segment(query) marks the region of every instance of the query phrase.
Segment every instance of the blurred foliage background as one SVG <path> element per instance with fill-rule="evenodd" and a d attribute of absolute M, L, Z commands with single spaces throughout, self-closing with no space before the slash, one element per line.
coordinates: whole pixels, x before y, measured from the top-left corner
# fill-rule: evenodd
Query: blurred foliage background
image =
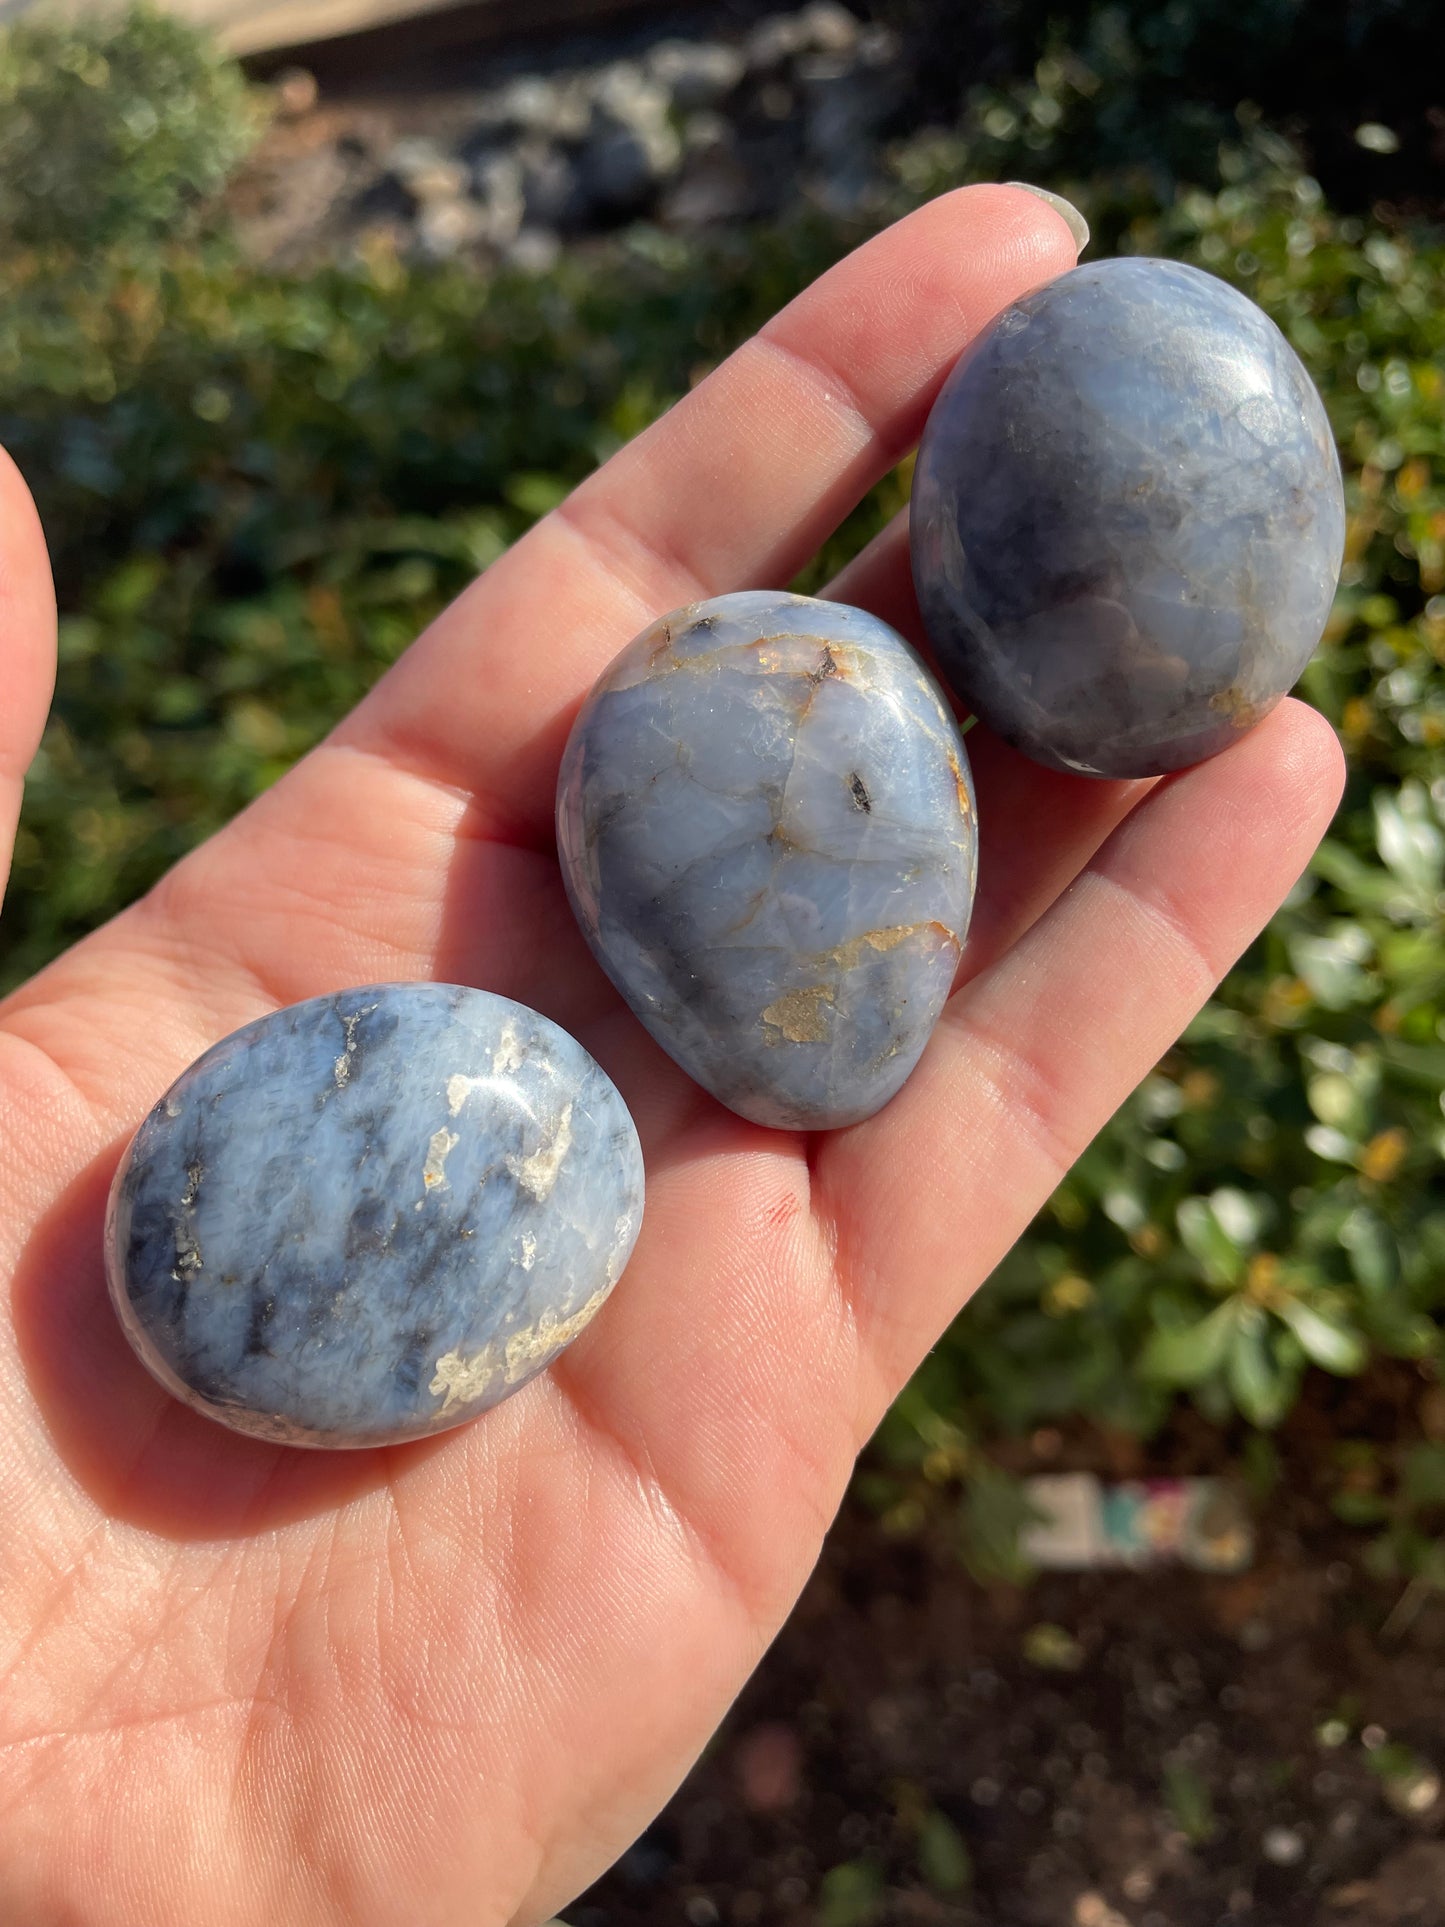
<path fill-rule="evenodd" d="M 1199 1020 L 1084 1158 L 891 1415 L 860 1490 L 886 1517 L 904 1521 L 924 1486 L 956 1503 L 973 1553 L 1006 1569 L 1014 1497 L 975 1445 L 982 1435 L 1076 1418 L 1148 1435 L 1183 1397 L 1218 1426 L 1277 1427 L 1315 1370 L 1354 1375 L 1383 1355 L 1439 1365 L 1445 1304 L 1445 759 L 1445 237 L 1432 220 L 1417 67 L 1401 59 L 1362 68 L 1372 123 L 1344 126 L 1334 80 L 1388 34 L 1419 37 L 1432 8 L 1268 0 L 1241 16 L 1221 0 L 1005 6 L 960 13 L 899 0 L 897 17 L 952 22 L 979 83 L 891 149 L 884 220 L 957 181 L 1024 177 L 1059 187 L 1087 211 L 1097 251 L 1173 254 L 1234 281 L 1278 320 L 1323 389 L 1347 468 L 1349 548 L 1335 615 L 1303 691 L 1341 731 L 1352 767 L 1347 800 L 1311 871 Z M 300 277 L 248 266 L 230 233 L 221 188 L 262 125 L 266 103 L 182 27 L 142 11 L 92 30 L 22 26 L 0 41 L 0 430 L 35 488 L 54 548 L 63 620 L 59 696 L 27 796 L 0 962 L 11 985 L 139 892 L 312 745 L 468 578 L 814 275 L 863 237 L 863 224 L 804 209 L 781 225 L 691 239 L 641 226 L 536 275 L 403 265 L 389 252 Z M 1369 1481 L 1369 1512 L 1401 1566 L 1445 1580 L 1430 1522 L 1445 1499 L 1445 1475 L 1432 1458 Z M 905 470 L 857 511 L 802 586 L 812 586 L 874 532 L 907 494 Z M 1259 77 L 1268 110 L 1232 98 L 1244 69 Z"/>

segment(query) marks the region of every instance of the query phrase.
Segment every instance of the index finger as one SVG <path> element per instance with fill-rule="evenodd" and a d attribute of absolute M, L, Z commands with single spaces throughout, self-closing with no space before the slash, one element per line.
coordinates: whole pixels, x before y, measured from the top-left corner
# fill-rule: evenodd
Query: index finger
<path fill-rule="evenodd" d="M 550 845 L 555 769 L 574 707 L 606 662 L 650 620 L 689 601 L 738 588 L 785 585 L 870 487 L 915 443 L 943 378 L 971 337 L 1009 301 L 1074 264 L 1077 244 L 1062 218 L 1031 193 L 1014 186 L 958 189 L 899 222 L 825 274 L 689 395 L 581 487 L 453 604 L 341 726 L 336 738 L 477 797 L 484 819 L 502 836 Z"/>

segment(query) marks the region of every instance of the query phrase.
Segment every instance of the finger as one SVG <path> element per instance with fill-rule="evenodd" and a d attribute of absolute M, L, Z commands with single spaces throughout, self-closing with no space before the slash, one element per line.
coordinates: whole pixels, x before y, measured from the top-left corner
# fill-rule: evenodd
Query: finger
<path fill-rule="evenodd" d="M 1029 761 L 978 724 L 967 735 L 967 750 L 977 792 L 981 842 L 978 890 L 960 972 L 960 983 L 977 974 L 1017 940 L 1079 872 L 1112 830 L 1152 787 L 1151 781 L 1106 781 L 1050 770 Z M 889 623 L 915 645 L 936 671 L 914 595 L 905 510 L 823 591 L 829 598 L 866 608 Z"/>
<path fill-rule="evenodd" d="M 1160 784 L 1109 838 L 1081 876 L 1013 949 L 956 994 L 914 1078 L 878 1119 L 826 1142 L 818 1173 L 821 1200 L 840 1226 L 840 1253 L 873 1379 L 870 1424 L 977 1282 L 997 1263 L 1096 1132 L 1176 1037 L 1294 883 L 1327 825 L 1343 784 L 1341 754 L 1333 731 L 1313 710 L 1286 703 L 1226 754 Z"/>
<path fill-rule="evenodd" d="M 699 597 L 788 581 L 860 497 L 916 441 L 941 382 L 971 336 L 1009 300 L 1074 264 L 1076 245 L 1064 222 L 1033 195 L 1014 188 L 973 187 L 935 201 L 885 232 L 824 276 L 504 557 L 440 618 L 338 732 L 338 739 L 475 794 L 494 830 L 550 847 L 553 779 L 570 718 L 586 688 L 615 653 L 652 618 Z"/>
<path fill-rule="evenodd" d="M 27 485 L 10 457 L 0 450 L 0 664 L 3 668 L 3 700 L 0 704 L 0 889 L 8 878 L 25 777 L 43 732 L 53 692 L 56 667 L 56 606 L 47 549 L 39 518 Z"/>

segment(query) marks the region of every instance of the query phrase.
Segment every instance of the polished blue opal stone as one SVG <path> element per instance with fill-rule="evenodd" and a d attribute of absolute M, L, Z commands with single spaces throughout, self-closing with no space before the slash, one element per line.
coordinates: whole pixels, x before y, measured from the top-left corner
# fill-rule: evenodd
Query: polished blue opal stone
<path fill-rule="evenodd" d="M 110 1294 L 140 1359 L 176 1397 L 239 1431 L 299 1446 L 354 1448 L 417 1438 L 471 1419 L 537 1374 L 594 1316 L 623 1270 L 641 1224 L 644 1170 L 635 1127 L 618 1091 L 577 1042 L 539 1014 L 498 996 L 446 984 L 393 984 L 344 991 L 274 1012 L 214 1046 L 175 1083 L 142 1124 L 116 1172 L 106 1227 Z"/>
<path fill-rule="evenodd" d="M 1266 713 L 1300 677 L 1330 611 L 1343 551 L 1344 509 L 1339 461 L 1319 393 L 1280 331 L 1250 300 L 1215 277 L 1173 262 L 1128 257 L 1084 265 L 1013 303 L 979 336 L 946 383 L 927 424 L 916 468 L 912 513 L 913 573 L 930 642 L 957 695 L 1007 741 L 1053 767 L 1113 777 L 1157 775 L 1215 754 Z"/>
<path fill-rule="evenodd" d="M 887 625 L 855 608 L 776 592 L 747 592 L 698 603 L 656 622 L 624 651 L 593 689 L 573 729 L 559 777 L 558 842 L 569 898 L 598 959 L 646 1028 L 697 1082 L 744 1118 L 781 1128 L 833 1128 L 867 1118 L 893 1096 L 915 1066 L 949 993 L 969 920 L 976 870 L 975 816 L 965 749 L 943 696 L 909 646 Z"/>

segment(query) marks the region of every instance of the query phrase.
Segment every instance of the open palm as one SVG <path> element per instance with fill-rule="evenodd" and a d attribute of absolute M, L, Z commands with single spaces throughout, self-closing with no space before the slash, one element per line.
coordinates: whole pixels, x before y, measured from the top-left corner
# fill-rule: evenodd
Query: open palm
<path fill-rule="evenodd" d="M 1336 742 L 1314 713 L 1290 703 L 1216 762 L 1152 787 L 1045 773 L 975 731 L 971 739 L 984 833 L 981 894 L 961 984 L 912 1082 L 868 1125 L 814 1139 L 745 1125 L 687 1082 L 621 1006 L 569 920 L 552 845 L 552 787 L 570 718 L 597 672 L 654 615 L 704 595 L 787 582 L 870 485 L 913 444 L 938 385 L 970 335 L 1007 300 L 1074 263 L 1065 224 L 1026 192 L 977 187 L 925 207 L 829 274 L 501 560 L 449 610 L 320 749 L 145 898 L 0 1006 L 0 1236 L 11 1307 L 0 1341 L 0 1917 L 17 1925 L 475 1927 L 543 1918 L 601 1871 L 658 1808 L 698 1751 L 800 1591 L 861 1443 L 927 1347 L 1265 919 L 1302 867 L 1338 795 Z M 234 1437 L 168 1399 L 133 1360 L 105 1301 L 100 1243 L 104 1194 L 125 1139 L 178 1071 L 222 1034 L 280 1005 L 359 982 L 426 977 L 476 984 L 532 1004 L 577 1034 L 616 1080 L 637 1118 L 649 1167 L 647 1223 L 625 1280 L 593 1328 L 540 1379 L 474 1425 L 424 1444 L 332 1457 Z M 54 622 L 43 543 L 22 482 L 0 477 L 0 764 L 10 829 L 50 691 Z M 915 629 L 903 530 L 890 530 L 833 591 Z"/>

